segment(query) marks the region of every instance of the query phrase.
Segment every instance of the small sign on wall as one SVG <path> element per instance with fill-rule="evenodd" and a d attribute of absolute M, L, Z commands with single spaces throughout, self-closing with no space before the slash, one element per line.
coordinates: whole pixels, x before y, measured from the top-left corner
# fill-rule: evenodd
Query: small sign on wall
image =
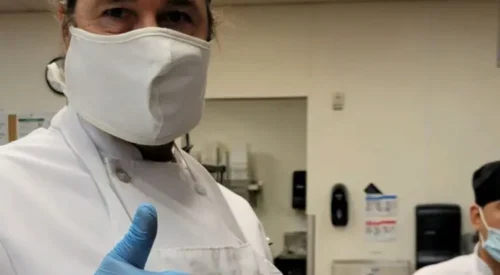
<path fill-rule="evenodd" d="M 48 128 L 51 120 L 54 115 L 54 113 L 21 114 L 22 115 L 13 114 L 9 114 L 0 110 L 0 145 L 6 144 L 6 143 L 14 141 L 27 135 L 33 131 L 41 127 Z"/>
<path fill-rule="evenodd" d="M 372 242 L 388 242 L 396 240 L 396 231 L 397 221 L 394 219 L 382 219 L 378 220 L 377 219 L 373 220 L 365 220 L 365 240 Z"/>
<path fill-rule="evenodd" d="M 397 203 L 397 195 L 371 194 L 366 194 L 365 201 L 365 240 L 372 242 L 388 242 L 396 240 L 397 221 L 396 217 L 398 204 Z"/>
<path fill-rule="evenodd" d="M 365 198 L 365 210 L 366 216 L 371 217 L 393 217 L 397 215 L 397 196 L 395 195 L 371 194 L 367 194 Z"/>
<path fill-rule="evenodd" d="M 21 138 L 28 135 L 30 133 L 39 128 L 43 127 L 45 123 L 45 118 L 41 116 L 39 116 L 32 114 L 25 114 L 21 115 L 17 115 L 17 139 Z"/>

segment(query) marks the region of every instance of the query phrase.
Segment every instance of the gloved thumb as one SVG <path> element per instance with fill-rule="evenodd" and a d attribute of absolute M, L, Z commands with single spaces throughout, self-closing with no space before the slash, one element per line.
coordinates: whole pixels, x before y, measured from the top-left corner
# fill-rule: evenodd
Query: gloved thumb
<path fill-rule="evenodd" d="M 153 205 L 149 204 L 142 204 L 137 210 L 131 226 L 127 234 L 115 247 L 107 256 L 116 260 L 129 264 L 139 269 L 144 269 L 157 234 L 158 223 L 157 220 L 157 212 Z"/>

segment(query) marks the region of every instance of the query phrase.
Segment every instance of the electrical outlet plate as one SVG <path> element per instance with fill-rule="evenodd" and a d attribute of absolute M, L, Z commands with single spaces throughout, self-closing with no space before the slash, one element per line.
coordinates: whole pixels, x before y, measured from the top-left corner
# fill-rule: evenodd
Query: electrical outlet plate
<path fill-rule="evenodd" d="M 341 92 L 336 92 L 333 96 L 333 110 L 336 111 L 340 111 L 344 109 L 345 103 L 345 94 Z"/>

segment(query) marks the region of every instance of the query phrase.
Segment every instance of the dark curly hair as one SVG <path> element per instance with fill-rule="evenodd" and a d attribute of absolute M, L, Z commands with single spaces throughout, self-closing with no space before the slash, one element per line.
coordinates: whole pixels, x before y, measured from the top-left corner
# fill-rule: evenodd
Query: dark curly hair
<path fill-rule="evenodd" d="M 70 25 L 72 21 L 71 21 L 75 11 L 77 0 L 66 0 L 65 3 L 65 18 L 63 22 L 66 30 L 69 25 Z M 208 18 L 208 33 L 207 41 L 208 41 L 212 40 L 215 36 L 215 25 L 214 23 L 215 21 L 211 8 L 210 9 L 211 0 L 207 0 L 207 5 L 206 3 Z"/>

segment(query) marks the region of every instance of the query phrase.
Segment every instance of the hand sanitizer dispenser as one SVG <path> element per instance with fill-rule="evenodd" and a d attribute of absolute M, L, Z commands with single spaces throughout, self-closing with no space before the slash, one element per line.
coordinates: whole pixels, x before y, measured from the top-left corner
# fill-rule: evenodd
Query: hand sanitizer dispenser
<path fill-rule="evenodd" d="M 332 224 L 336 227 L 341 226 L 346 226 L 348 223 L 348 200 L 347 189 L 345 185 L 339 183 L 335 185 L 332 189 L 331 200 L 331 220 Z"/>

